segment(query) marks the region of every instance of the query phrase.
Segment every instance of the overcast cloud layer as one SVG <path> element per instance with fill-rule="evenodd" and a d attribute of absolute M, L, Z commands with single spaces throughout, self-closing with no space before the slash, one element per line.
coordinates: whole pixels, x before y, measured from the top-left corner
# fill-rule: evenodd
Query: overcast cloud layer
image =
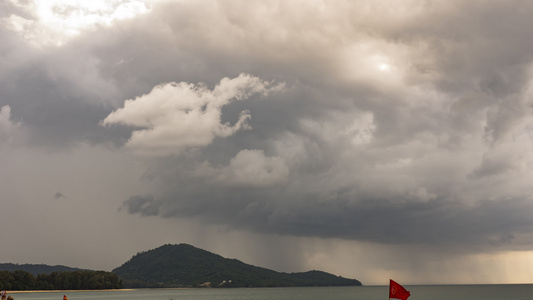
<path fill-rule="evenodd" d="M 390 276 L 407 283 L 498 283 L 527 282 L 533 243 L 533 40 L 531 36 L 533 5 L 530 1 L 301 1 L 95 1 L 93 5 L 60 1 L 48 7 L 24 1 L 6 0 L 0 4 L 0 188 L 5 222 L 17 227 L 1 234 L 0 261 L 23 263 L 42 263 L 111 270 L 137 252 L 169 243 L 187 243 L 253 264 L 288 272 L 318 269 L 361 280 L 365 284 L 386 284 Z"/>

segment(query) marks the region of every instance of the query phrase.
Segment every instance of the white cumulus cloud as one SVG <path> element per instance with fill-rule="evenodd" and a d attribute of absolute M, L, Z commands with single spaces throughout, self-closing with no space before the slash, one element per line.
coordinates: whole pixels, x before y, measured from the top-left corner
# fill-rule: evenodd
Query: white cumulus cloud
<path fill-rule="evenodd" d="M 196 85 L 183 82 L 178 83 L 172 82 L 156 86 L 150 93 L 131 100 L 126 100 L 123 108 L 117 109 L 105 118 L 102 125 L 120 124 L 140 128 L 133 131 L 131 138 L 127 142 L 126 146 L 138 154 L 145 155 L 165 155 L 178 154 L 190 148 L 203 147 L 211 143 L 215 137 L 228 137 L 240 130 L 251 129 L 247 121 L 252 117 L 248 110 L 242 110 L 235 124 L 221 123 L 221 108 L 230 103 L 237 100 L 243 100 L 255 94 L 265 95 L 283 88 L 282 84 L 274 85 L 259 78 L 246 74 L 242 74 L 232 79 L 224 78 L 211 91 L 203 84 Z"/>

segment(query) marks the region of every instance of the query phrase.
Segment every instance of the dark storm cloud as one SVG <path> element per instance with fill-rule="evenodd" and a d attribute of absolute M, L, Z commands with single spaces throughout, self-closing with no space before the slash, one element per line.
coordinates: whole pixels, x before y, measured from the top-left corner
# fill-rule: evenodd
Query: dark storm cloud
<path fill-rule="evenodd" d="M 509 248 L 533 242 L 524 238 L 533 226 L 529 178 L 533 175 L 531 99 L 532 5 L 523 0 L 488 4 L 484 1 L 408 1 L 385 5 L 376 1 L 270 2 L 171 1 L 155 4 L 149 13 L 90 30 L 58 47 L 25 47 L 21 35 L 2 27 L 2 61 L 0 102 L 10 107 L 10 123 L 19 122 L 30 134 L 30 144 L 68 146 L 79 143 L 124 145 L 148 165 L 147 176 L 157 192 L 132 193 L 120 209 L 132 214 L 170 218 L 195 218 L 257 232 L 316 237 L 335 237 L 381 243 L 460 244 Z"/>
<path fill-rule="evenodd" d="M 145 216 L 149 216 L 158 215 L 160 209 L 154 203 L 154 198 L 151 196 L 133 196 L 124 202 L 124 207 L 128 209 L 128 213 L 134 213 L 141 212 L 141 214 Z"/>
<path fill-rule="evenodd" d="M 216 223 L 227 224 L 237 228 L 260 232 L 324 238 L 333 237 L 389 244 L 411 244 L 448 246 L 487 251 L 496 250 L 503 246 L 520 249 L 525 241 L 520 241 L 513 246 L 514 236 L 528 233 L 533 223 L 533 218 L 530 213 L 533 206 L 530 199 L 522 199 L 486 201 L 473 205 L 462 203 L 460 199 L 453 201 L 437 199 L 424 203 L 411 202 L 407 199 L 359 199 L 339 197 L 331 200 L 317 199 L 317 195 L 308 195 L 288 194 L 282 191 L 259 191 L 253 192 L 241 189 L 225 190 L 218 189 L 216 194 L 180 186 L 180 190 L 165 198 L 160 199 L 133 197 L 123 203 L 129 212 L 149 216 L 158 211 L 160 216 L 181 218 L 198 217 Z M 184 195 L 183 190 L 192 192 Z"/>
<path fill-rule="evenodd" d="M 141 82 L 148 91 L 149 86 L 168 81 L 206 82 L 211 89 L 224 76 L 236 77 L 238 72 L 249 72 L 263 79 L 286 82 L 287 90 L 259 101 L 252 100 L 232 103 L 223 109 L 222 119 L 235 120 L 232 111 L 250 110 L 252 130 L 242 131 L 223 139 L 219 139 L 187 156 L 161 159 L 168 162 L 155 165 L 156 183 L 162 185 L 161 194 L 150 198 L 134 196 L 123 203 L 129 212 L 167 217 L 198 217 L 215 222 L 262 232 L 308 236 L 333 237 L 388 243 L 464 243 L 476 245 L 507 245 L 533 225 L 533 219 L 523 212 L 531 209 L 529 190 L 522 176 L 531 174 L 519 145 L 530 145 L 529 138 L 509 142 L 511 134 L 517 135 L 530 120 L 530 100 L 528 94 L 531 39 L 527 38 L 531 21 L 524 12 L 532 8 L 525 2 L 491 5 L 476 2 L 430 3 L 423 5 L 414 1 L 416 13 L 395 14 L 387 8 L 380 17 L 391 15 L 390 20 L 372 27 L 379 15 L 359 21 L 349 15 L 357 12 L 358 4 L 345 4 L 346 14 L 333 5 L 322 11 L 304 7 L 326 23 L 319 27 L 303 17 L 300 23 L 289 25 L 283 13 L 275 18 L 279 27 L 266 29 L 250 7 L 210 6 L 200 15 L 196 5 L 168 5 L 141 19 L 115 43 L 107 45 L 108 49 L 136 49 L 119 56 L 118 50 L 108 51 L 103 60 L 120 62 L 116 78 L 122 82 Z M 242 170 L 239 160 L 246 160 L 251 153 L 255 162 L 270 159 L 283 164 L 290 172 L 286 180 L 260 187 L 250 179 L 249 185 L 237 185 L 235 178 Z M 362 64 L 379 51 L 390 58 L 390 64 L 404 72 L 400 82 L 384 73 L 368 81 L 359 76 L 374 76 L 375 70 Z M 140 36 L 169 45 L 165 48 L 152 48 Z M 342 69 L 342 63 L 353 63 L 344 56 L 352 48 L 354 68 Z M 166 30 L 156 30 L 143 24 L 153 22 L 155 16 Z M 348 23 L 334 23 L 327 15 L 332 11 Z M 173 65 L 162 72 L 156 72 L 162 62 L 170 59 Z M 511 19 L 512 23 L 493 21 L 503 15 Z M 259 177 L 268 165 L 261 164 L 255 171 Z M 357 46 L 365 43 L 374 50 L 362 51 Z M 277 8 L 271 8 L 265 15 L 274 18 Z M 327 25 L 337 28 L 334 35 L 328 35 Z M 365 21 L 371 32 L 362 30 Z M 259 149 L 263 152 L 240 152 Z M 352 78 L 345 73 L 355 72 Z M 143 63 L 149 56 L 150 64 Z"/>
<path fill-rule="evenodd" d="M 533 44 L 526 29 L 532 25 L 527 13 L 532 5 L 521 1 L 491 5 L 477 1 L 445 3 L 411 1 L 413 11 L 394 12 L 394 8 L 368 5 L 376 13 L 356 16 L 361 3 L 328 4 L 321 10 L 310 5 L 301 8 L 322 22 L 320 27 L 302 14 L 299 23 L 288 23 L 288 13 L 295 6 L 279 3 L 262 12 L 268 17 L 259 20 L 252 4 L 237 7 L 216 5 L 198 11 L 195 4 L 182 5 L 170 4 L 141 19 L 108 49 L 140 49 L 119 57 L 117 50 L 109 51 L 104 58 L 109 62 L 121 61 L 117 80 L 153 84 L 169 81 L 206 82 L 211 89 L 225 76 L 236 77 L 239 72 L 247 72 L 266 80 L 275 79 L 286 83 L 287 89 L 261 100 L 250 99 L 224 106 L 222 119 L 236 120 L 235 112 L 250 110 L 252 129 L 213 142 L 185 156 L 160 159 L 167 162 L 155 165 L 155 183 L 162 186 L 160 194 L 149 198 L 134 196 L 123 203 L 130 213 L 168 217 L 199 217 L 215 222 L 262 232 L 307 236 L 336 237 L 385 243 L 504 245 L 531 241 L 514 242 L 533 225 L 533 219 L 523 212 L 531 210 L 529 188 L 523 176 L 531 172 L 523 163 L 531 159 L 520 148 L 531 144 L 530 137 L 510 140 L 524 132 L 524 124 L 530 123 L 529 68 Z M 235 178 L 242 170 L 239 160 L 251 159 L 244 150 L 262 150 L 254 153 L 256 161 L 277 160 L 290 170 L 285 181 L 260 187 L 250 179 L 248 185 L 237 185 Z M 375 71 L 381 56 L 402 74 L 400 78 Z M 155 48 L 130 37 L 139 35 L 168 44 L 169 48 Z M 154 72 L 161 62 L 170 59 L 173 65 L 163 72 Z M 142 25 L 153 22 L 156 15 L 164 31 Z M 512 23 L 498 21 L 503 17 L 512 19 Z M 254 172 L 264 172 L 265 163 Z"/>

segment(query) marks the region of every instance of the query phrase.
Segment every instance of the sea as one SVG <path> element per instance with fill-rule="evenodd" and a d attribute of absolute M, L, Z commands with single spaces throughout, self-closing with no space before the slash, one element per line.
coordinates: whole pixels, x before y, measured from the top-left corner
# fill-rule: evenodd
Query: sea
<path fill-rule="evenodd" d="M 270 288 L 194 289 L 143 289 L 100 291 L 64 291 L 42 292 L 7 292 L 16 300 L 62 300 L 65 294 L 69 300 L 89 300 L 96 299 L 119 300 L 240 300 L 380 300 L 388 300 L 388 286 L 359 286 L 357 287 L 314 287 L 292 288 Z M 504 285 L 423 285 L 403 286 L 412 293 L 408 300 L 533 300 L 533 284 L 506 284 Z"/>

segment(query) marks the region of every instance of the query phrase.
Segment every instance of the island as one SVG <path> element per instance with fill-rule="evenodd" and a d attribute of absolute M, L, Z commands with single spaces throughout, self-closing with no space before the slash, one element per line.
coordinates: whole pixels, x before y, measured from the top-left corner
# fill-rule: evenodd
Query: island
<path fill-rule="evenodd" d="M 298 273 L 283 273 L 247 264 L 235 259 L 229 259 L 202 249 L 186 244 L 173 245 L 167 244 L 155 249 L 138 253 L 121 266 L 111 271 L 119 276 L 125 288 L 156 287 L 202 287 L 219 288 L 242 287 L 293 287 L 316 286 L 358 286 L 363 285 L 358 280 L 345 278 L 324 272 L 315 270 Z"/>

